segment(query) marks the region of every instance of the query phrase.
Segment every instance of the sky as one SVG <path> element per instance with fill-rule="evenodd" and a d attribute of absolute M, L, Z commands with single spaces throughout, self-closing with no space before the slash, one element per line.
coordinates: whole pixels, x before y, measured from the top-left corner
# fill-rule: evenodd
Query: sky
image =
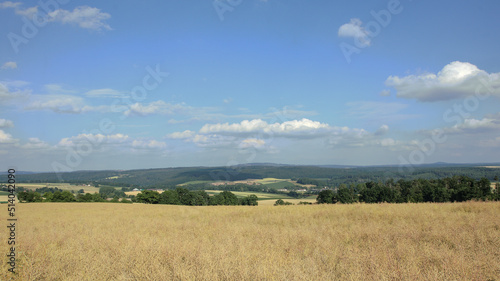
<path fill-rule="evenodd" d="M 413 165 L 438 162 L 463 163 L 500 162 L 500 39 L 498 35 L 500 2 L 491 0 L 479 1 L 375 0 L 303 1 L 295 0 L 93 1 L 42 0 L 38 1 L 0 1 L 0 169 L 42 172 L 63 172 L 81 170 L 134 169 L 196 166 L 225 166 L 263 162 L 309 165 Z"/>

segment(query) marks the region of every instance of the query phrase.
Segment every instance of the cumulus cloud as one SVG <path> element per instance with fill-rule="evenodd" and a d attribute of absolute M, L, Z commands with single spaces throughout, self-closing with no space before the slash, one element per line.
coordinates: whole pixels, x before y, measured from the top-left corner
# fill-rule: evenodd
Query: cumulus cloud
<path fill-rule="evenodd" d="M 375 135 L 379 136 L 387 134 L 389 130 L 389 126 L 387 125 L 382 125 L 375 133 Z"/>
<path fill-rule="evenodd" d="M 135 140 L 132 142 L 132 146 L 135 148 L 139 148 L 140 149 L 144 148 L 149 149 L 163 149 L 167 147 L 167 144 L 164 142 L 162 142 L 154 140 Z"/>
<path fill-rule="evenodd" d="M 157 100 L 148 104 L 136 103 L 131 105 L 124 113 L 126 115 L 140 115 L 163 114 L 170 115 L 175 114 L 180 114 L 187 113 L 193 110 L 193 108 L 185 105 L 186 104 L 175 104 L 167 103 L 161 100 Z"/>
<path fill-rule="evenodd" d="M 81 113 L 85 111 L 89 111 L 90 107 L 85 106 L 83 99 L 79 97 L 68 95 L 33 95 L 30 100 L 30 102 L 23 108 L 26 110 L 49 110 L 58 113 Z"/>
<path fill-rule="evenodd" d="M 60 22 L 64 24 L 75 24 L 82 28 L 87 29 L 100 31 L 103 30 L 110 30 L 112 29 L 108 24 L 104 22 L 112 16 L 107 13 L 102 12 L 97 8 L 86 6 L 80 6 L 71 11 L 62 9 L 58 9 L 54 11 L 49 13 L 50 21 Z"/>
<path fill-rule="evenodd" d="M 339 28 L 338 32 L 338 36 L 341 37 L 351 37 L 358 41 L 362 46 L 368 46 L 371 44 L 371 40 L 370 40 L 368 31 L 363 27 L 362 26 L 362 22 L 361 20 L 356 18 L 352 18 L 349 23 L 344 24 Z"/>
<path fill-rule="evenodd" d="M 27 90 L 23 88 L 25 85 L 23 81 L 14 81 L 8 82 L 0 81 L 0 104 L 4 104 L 15 100 L 22 100 L 30 96 L 31 91 Z"/>
<path fill-rule="evenodd" d="M 103 12 L 98 8 L 86 6 L 78 6 L 71 11 L 62 9 L 57 9 L 53 11 L 47 11 L 48 13 L 40 11 L 37 6 L 25 8 L 22 8 L 22 3 L 8 1 L 0 3 L 0 8 L 13 8 L 16 14 L 32 19 L 37 13 L 40 18 L 44 18 L 49 22 L 58 22 L 64 24 L 73 24 L 85 29 L 100 31 L 105 30 L 113 30 L 105 21 L 112 17 L 110 14 Z"/>
<path fill-rule="evenodd" d="M 270 124 L 260 119 L 248 120 L 243 120 L 242 122 L 230 124 L 228 123 L 220 124 L 206 124 L 200 129 L 200 133 L 206 134 L 208 133 L 231 134 L 237 133 L 246 134 L 253 134 L 261 132 L 266 133 L 271 133 L 279 135 L 291 135 L 296 133 L 303 136 L 313 133 L 316 133 L 323 129 L 328 129 L 329 125 L 304 118 L 299 120 L 286 121 L 282 123 L 274 123 Z"/>
<path fill-rule="evenodd" d="M 176 139 L 186 139 L 191 138 L 196 134 L 194 131 L 186 130 L 182 132 L 175 132 L 167 135 L 167 138 Z"/>
<path fill-rule="evenodd" d="M 0 3 L 0 8 L 14 8 L 18 7 L 23 3 L 19 2 L 13 2 L 9 1 L 5 1 Z"/>
<path fill-rule="evenodd" d="M 239 147 L 242 148 L 252 148 L 250 147 L 257 148 L 262 148 L 264 147 L 266 143 L 265 140 L 253 138 L 248 138 L 250 139 L 245 139 L 240 142 Z"/>
<path fill-rule="evenodd" d="M 188 131 L 173 133 L 166 136 L 172 138 L 183 139 L 188 142 L 192 142 L 198 146 L 214 148 L 220 147 L 231 148 L 247 148 L 251 147 L 261 149 L 272 150 L 271 141 L 277 138 L 279 142 L 289 139 L 302 140 L 323 140 L 327 146 L 333 148 L 349 146 L 390 146 L 400 144 L 395 141 L 391 142 L 387 137 L 385 141 L 380 138 L 389 132 L 389 126 L 383 124 L 375 133 L 371 133 L 363 129 L 355 128 L 332 126 L 328 124 L 303 118 L 299 120 L 292 120 L 283 122 L 269 123 L 261 119 L 245 120 L 238 123 L 227 123 L 205 124 L 198 132 Z"/>
<path fill-rule="evenodd" d="M 441 71 L 436 74 L 432 73 L 426 73 L 418 75 L 410 75 L 403 77 L 393 76 L 389 76 L 386 81 L 386 85 L 396 89 L 398 97 L 410 99 L 415 99 L 425 102 L 429 102 L 456 99 L 475 95 L 478 91 L 483 96 L 489 94 L 500 96 L 500 73 L 489 73 L 468 62 L 455 61 L 445 66 Z"/>
<path fill-rule="evenodd" d="M 28 142 L 19 146 L 23 149 L 31 149 L 29 150 L 38 149 L 49 149 L 51 148 L 49 144 L 37 138 L 29 138 Z"/>
<path fill-rule="evenodd" d="M 17 63 L 12 61 L 8 61 L 10 62 L 5 62 L 0 68 L 3 69 L 16 69 L 17 67 Z"/>
<path fill-rule="evenodd" d="M 481 133 L 496 132 L 500 131 L 500 118 L 494 118 L 493 116 L 489 118 L 487 117 L 482 119 L 478 119 L 472 118 L 464 119 L 462 123 L 444 129 L 444 132 L 450 134 L 456 134 L 463 133 L 476 134 Z"/>
<path fill-rule="evenodd" d="M 9 134 L 4 132 L 3 130 L 0 130 L 0 144 L 5 144 L 14 143 L 18 141 L 12 137 L 13 136 Z"/>
<path fill-rule="evenodd" d="M 4 119 L 0 119 L 0 128 L 9 128 L 14 127 L 14 125 L 12 121 L 10 120 Z"/>

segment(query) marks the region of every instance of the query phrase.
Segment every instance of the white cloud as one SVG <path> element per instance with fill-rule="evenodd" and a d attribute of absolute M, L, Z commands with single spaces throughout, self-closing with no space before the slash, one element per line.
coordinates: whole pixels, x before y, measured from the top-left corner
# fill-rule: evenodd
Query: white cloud
<path fill-rule="evenodd" d="M 53 21 L 60 22 L 64 24 L 76 24 L 82 28 L 100 31 L 103 30 L 111 30 L 111 27 L 103 21 L 110 19 L 111 15 L 107 13 L 101 12 L 100 9 L 87 6 L 80 6 L 71 11 L 60 9 L 54 11 L 49 13 L 52 22 Z"/>
<path fill-rule="evenodd" d="M 103 88 L 105 89 L 97 89 L 89 91 L 85 93 L 85 96 L 89 97 L 118 98 L 123 98 L 127 96 L 123 94 L 116 90 L 107 88 Z"/>
<path fill-rule="evenodd" d="M 36 6 L 32 7 L 31 7 L 24 9 L 16 8 L 15 12 L 19 15 L 24 16 L 30 19 L 33 18 L 34 15 L 38 13 L 38 7 Z"/>
<path fill-rule="evenodd" d="M 23 149 L 49 149 L 51 148 L 49 144 L 37 138 L 29 138 L 29 140 L 27 143 L 20 146 Z"/>
<path fill-rule="evenodd" d="M 388 125 L 382 125 L 375 133 L 371 133 L 363 129 L 333 126 L 303 118 L 305 119 L 287 121 L 280 123 L 269 123 L 260 119 L 248 120 L 244 120 L 239 123 L 228 123 L 206 124 L 196 133 L 192 131 L 187 131 L 170 134 L 166 137 L 184 139 L 197 145 L 203 147 L 218 148 L 216 147 L 233 148 L 246 148 L 250 147 L 272 149 L 271 141 L 277 138 L 281 139 L 278 143 L 287 139 L 303 140 L 322 139 L 327 146 L 335 148 L 349 146 L 390 146 L 390 141 L 382 141 L 378 138 L 387 134 L 389 130 Z"/>
<path fill-rule="evenodd" d="M 108 135 L 98 134 L 80 134 L 76 136 L 61 139 L 58 144 L 58 146 L 65 147 L 70 147 L 74 146 L 78 144 L 88 144 L 94 146 L 98 146 L 102 144 L 118 144 L 125 143 L 129 139 L 129 135 L 119 134 Z"/>
<path fill-rule="evenodd" d="M 252 148 L 250 147 L 257 148 L 263 148 L 266 143 L 264 140 L 260 139 L 252 138 L 248 138 L 250 139 L 245 139 L 240 142 L 239 147 L 242 148 Z"/>
<path fill-rule="evenodd" d="M 167 147 L 167 144 L 164 142 L 162 142 L 154 140 L 148 140 L 150 141 L 144 140 L 135 140 L 131 143 L 134 148 L 138 148 L 143 149 L 141 148 L 150 149 L 163 149 Z"/>
<path fill-rule="evenodd" d="M 375 135 L 380 136 L 378 135 L 383 135 L 387 134 L 389 130 L 389 126 L 386 125 L 382 125 L 375 133 Z"/>
<path fill-rule="evenodd" d="M 4 104 L 11 101 L 16 100 L 22 100 L 30 96 L 31 91 L 21 88 L 25 85 L 23 81 L 14 81 L 10 82 L 0 82 L 0 104 Z M 8 88 L 14 88 L 16 89 L 12 91 L 12 90 Z"/>
<path fill-rule="evenodd" d="M 9 134 L 4 132 L 3 130 L 0 130 L 0 144 L 5 144 L 14 143 L 18 141 L 12 137 L 13 136 Z"/>
<path fill-rule="evenodd" d="M 243 120 L 242 122 L 230 124 L 228 123 L 220 124 L 206 124 L 200 129 L 200 133 L 206 134 L 209 133 L 229 134 L 236 133 L 240 133 L 249 134 L 262 132 L 265 133 L 271 133 L 281 135 L 288 135 L 298 133 L 305 135 L 316 132 L 320 130 L 329 128 L 328 124 L 325 124 L 304 118 L 301 120 L 286 121 L 282 123 L 278 123 L 268 124 L 267 122 L 260 119 L 248 120 Z"/>
<path fill-rule="evenodd" d="M 341 37 L 351 37 L 358 41 L 362 46 L 368 46 L 371 44 L 371 40 L 370 40 L 368 31 L 364 28 L 360 25 L 362 25 L 362 21 L 356 18 L 352 18 L 349 23 L 344 24 L 339 28 L 338 32 L 338 36 Z"/>
<path fill-rule="evenodd" d="M 137 103 L 130 105 L 129 109 L 123 113 L 126 115 L 140 115 L 163 114 L 167 114 L 167 115 L 188 113 L 194 109 L 184 104 L 173 104 L 167 103 L 161 100 L 159 100 L 145 105 L 141 103 Z"/>
<path fill-rule="evenodd" d="M 10 120 L 4 119 L 0 119 L 0 128 L 9 128 L 14 127 L 14 125 L 12 121 Z"/>
<path fill-rule="evenodd" d="M 455 61 L 445 66 L 438 74 L 428 73 L 417 75 L 409 75 L 404 77 L 392 76 L 388 77 L 385 85 L 395 88 L 399 97 L 417 100 L 427 102 L 456 99 L 475 95 L 478 91 L 481 96 L 489 94 L 500 96 L 500 73 L 494 73 L 490 74 L 483 70 L 478 69 L 475 65 L 465 62 Z"/>
<path fill-rule="evenodd" d="M 86 6 L 79 6 L 70 11 L 62 9 L 57 9 L 47 14 L 44 12 L 39 11 L 37 6 L 25 8 L 21 8 L 22 4 L 23 3 L 7 1 L 0 3 L 0 8 L 14 8 L 16 14 L 26 17 L 30 19 L 37 14 L 42 18 L 46 18 L 48 22 L 58 22 L 64 24 L 75 24 L 82 28 L 99 31 L 106 30 L 113 30 L 105 21 L 112 17 L 110 14 L 103 12 L 98 8 Z"/>
<path fill-rule="evenodd" d="M 215 148 L 220 147 L 218 148 L 227 147 L 233 147 L 237 139 L 236 137 L 232 136 L 228 136 L 213 134 L 205 135 L 201 134 L 197 134 L 190 140 L 198 146 L 203 147 Z"/>
<path fill-rule="evenodd" d="M 25 110 L 49 110 L 58 113 L 81 113 L 85 111 L 89 111 L 91 107 L 86 107 L 83 98 L 69 95 L 33 95 L 30 100 L 29 104 L 24 107 Z"/>
<path fill-rule="evenodd" d="M 23 3 L 19 2 L 13 2 L 9 1 L 5 1 L 0 3 L 0 8 L 15 8 L 21 5 Z"/>
<path fill-rule="evenodd" d="M 17 68 L 17 64 L 16 62 L 8 61 L 10 62 L 5 62 L 0 68 L 3 69 L 15 69 Z"/>
<path fill-rule="evenodd" d="M 196 134 L 194 131 L 186 130 L 182 132 L 175 132 L 167 135 L 167 138 L 176 139 L 186 139 L 191 138 Z"/>
<path fill-rule="evenodd" d="M 385 147 L 390 146 L 395 146 L 400 144 L 399 142 L 391 138 L 385 138 L 387 139 L 383 139 L 380 141 L 380 145 Z"/>
<path fill-rule="evenodd" d="M 488 118 L 478 119 L 470 118 L 468 119 L 464 119 L 462 123 L 455 125 L 452 127 L 443 129 L 447 133 L 471 133 L 478 134 L 476 133 L 496 132 L 500 131 L 500 118 Z"/>

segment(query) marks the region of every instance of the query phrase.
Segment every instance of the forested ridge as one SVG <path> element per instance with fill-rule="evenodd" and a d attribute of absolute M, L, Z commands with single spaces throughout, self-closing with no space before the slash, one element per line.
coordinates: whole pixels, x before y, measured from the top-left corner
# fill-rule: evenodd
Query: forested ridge
<path fill-rule="evenodd" d="M 326 186 L 334 186 L 342 184 L 354 184 L 372 182 L 384 182 L 390 179 L 397 181 L 401 179 L 407 180 L 424 179 L 439 179 L 456 176 L 466 176 L 478 180 L 485 177 L 491 181 L 500 174 L 500 169 L 482 167 L 478 166 L 464 166 L 460 165 L 450 166 L 440 166 L 432 167 L 426 166 L 407 168 L 409 167 L 362 167 L 336 168 L 313 166 L 275 166 L 263 165 L 258 166 L 212 167 L 189 167 L 119 171 L 78 171 L 58 174 L 52 173 L 22 174 L 17 175 L 17 181 L 24 183 L 35 183 L 58 182 L 77 183 L 83 183 L 104 184 L 114 186 L 154 188 L 171 188 L 178 184 L 193 181 L 232 181 L 250 179 L 275 178 L 286 179 L 301 178 L 318 179 Z"/>

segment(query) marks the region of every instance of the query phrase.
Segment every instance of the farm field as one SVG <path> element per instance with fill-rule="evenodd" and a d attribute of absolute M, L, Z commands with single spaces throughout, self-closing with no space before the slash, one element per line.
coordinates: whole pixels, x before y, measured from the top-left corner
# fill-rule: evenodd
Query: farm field
<path fill-rule="evenodd" d="M 0 265 L 0 280 L 498 280 L 500 273 L 500 224 L 500 202 L 467 202 L 436 204 L 374 204 L 283 206 L 275 207 L 223 206 L 201 207 L 158 205 L 94 203 L 34 203 L 17 205 L 18 228 L 17 233 L 18 275 L 12 277 L 5 262 Z M 7 228 L 0 230 L 0 241 L 7 241 Z M 7 221 L 7 211 L 0 213 L 0 220 Z M 6 254 L 8 243 L 1 243 L 0 249 Z"/>
<path fill-rule="evenodd" d="M 68 183 L 16 183 L 17 188 L 18 187 L 23 187 L 34 191 L 38 188 L 48 187 L 51 188 L 57 188 L 63 190 L 73 191 L 76 192 L 81 189 L 84 189 L 85 193 L 90 193 L 99 192 L 99 188 L 98 187 L 82 185 L 71 185 Z"/>
<path fill-rule="evenodd" d="M 5 203 L 9 200 L 8 199 L 9 192 L 4 191 L 0 191 L 0 203 Z M 17 198 L 16 196 L 16 200 L 17 202 Z"/>

